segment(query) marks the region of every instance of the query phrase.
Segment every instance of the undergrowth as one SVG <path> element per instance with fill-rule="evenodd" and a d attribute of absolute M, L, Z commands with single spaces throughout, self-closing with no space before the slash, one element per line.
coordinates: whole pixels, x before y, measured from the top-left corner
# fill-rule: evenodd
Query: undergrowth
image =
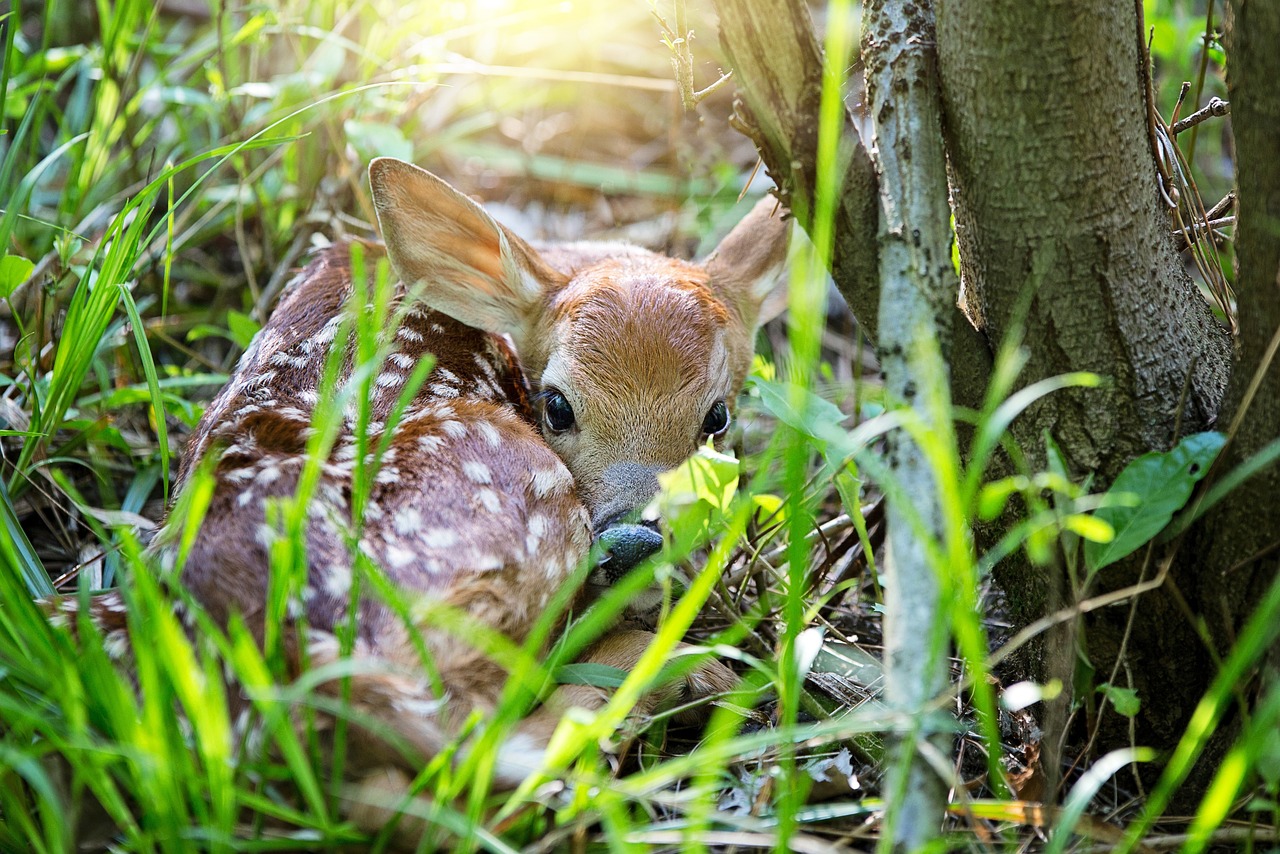
<path fill-rule="evenodd" d="M 189 602 L 193 633 L 173 613 L 182 592 L 144 551 L 167 507 L 189 537 L 209 501 L 210 473 L 197 470 L 179 495 L 170 486 L 182 443 L 308 249 L 331 240 L 374 234 L 364 169 L 371 156 L 394 155 L 430 166 L 553 238 L 608 231 L 688 253 L 733 220 L 755 153 L 678 117 L 678 98 L 647 7 L 279 2 L 168 15 L 139 0 L 78 9 L 56 0 L 2 15 L 0 217 L 0 554 L 0 846 L 6 850 L 303 850 L 393 844 L 395 825 L 370 838 L 344 819 L 343 733 L 317 730 L 318 711 L 350 723 L 351 711 L 313 688 L 342 669 L 286 680 L 278 643 L 259 645 L 237 621 L 217 626 Z M 1003 349 L 983 411 L 963 413 L 937 398 L 925 424 L 886 402 L 855 338 L 823 341 L 825 281 L 821 248 L 804 247 L 793 263 L 790 325 L 774 324 L 748 386 L 734 458 L 707 451 L 667 480 L 661 500 L 671 532 L 665 553 L 575 619 L 543 658 L 537 652 L 559 615 L 553 611 L 523 647 L 497 636 L 476 640 L 519 670 L 494 717 L 471 722 L 465 762 L 444 755 L 421 770 L 410 797 L 387 806 L 428 823 L 420 847 L 549 850 L 599 844 L 618 849 L 742 846 L 815 851 L 838 837 L 854 848 L 875 844 L 885 738 L 923 722 L 897 720 L 877 702 L 878 558 L 881 496 L 895 492 L 875 452 L 886 430 L 905 430 L 926 453 L 948 512 L 945 542 L 933 544 L 932 561 L 947 589 L 956 678 L 935 709 L 967 754 L 934 758 L 954 784 L 949 846 L 989 849 L 1037 839 L 1060 851 L 1074 838 L 1116 841 L 1084 815 L 1093 798 L 1143 752 L 1107 757 L 1073 780 L 1059 813 L 1036 817 L 1024 806 L 1038 732 L 1024 709 L 1056 688 L 1020 685 L 1021 701 L 996 692 L 999 663 L 1031 636 L 1008 637 L 990 619 L 989 565 L 1006 554 L 1079 562 L 1080 598 L 1107 556 L 1165 531 L 1179 504 L 1157 525 L 1130 532 L 1134 498 L 1180 477 L 1182 458 L 1162 458 L 1104 497 L 1052 467 L 986 482 L 986 462 L 998 451 L 1020 460 L 1004 428 L 1035 396 L 1098 378 L 1078 374 L 1012 393 L 1022 358 L 1014 340 Z M 586 678 L 618 689 L 601 713 L 565 717 L 543 769 L 515 793 L 491 793 L 488 782 L 500 736 L 559 680 Z M 734 663 L 742 690 L 717 699 L 705 728 L 678 727 L 666 713 L 638 734 L 626 714 L 641 690 L 663 676 L 681 639 Z M 1193 822 L 1193 850 L 1226 824 L 1241 794 L 1262 775 L 1251 815 L 1276 821 L 1278 691 L 1263 698 Z M 1129 835 L 1141 842 L 1231 697 L 1231 683 L 1273 643 L 1280 585 L 1273 585 Z M 573 655 L 606 628 L 636 590 L 656 584 L 665 592 L 656 642 L 629 674 L 574 671 Z M 86 619 L 55 625 L 32 600 L 58 593 L 79 597 L 115 586 L 127 601 L 131 662 Z M 360 402 L 383 357 L 384 315 L 351 318 L 361 362 L 346 385 L 331 370 L 333 398 Z M 306 492 L 286 508 L 272 575 L 285 580 L 305 565 L 298 522 Z M 1015 494 L 1027 512 L 992 552 L 977 554 L 972 527 L 997 516 Z M 410 610 L 373 564 L 357 560 L 363 590 Z M 323 460 L 332 406 L 319 410 L 310 460 Z M 1180 452 L 1202 463 L 1222 444 L 1204 437 Z M 728 92 L 704 101 L 703 116 L 727 112 Z M 268 607 L 284 614 L 289 585 L 278 583 Z M 228 690 L 246 698 L 244 717 L 230 716 Z M 374 294 L 386 294 L 385 269 L 367 277 Z"/>

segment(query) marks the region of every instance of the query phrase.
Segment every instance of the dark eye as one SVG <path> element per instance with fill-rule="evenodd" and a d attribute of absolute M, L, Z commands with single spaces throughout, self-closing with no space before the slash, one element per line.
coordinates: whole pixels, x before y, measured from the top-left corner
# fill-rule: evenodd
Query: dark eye
<path fill-rule="evenodd" d="M 722 401 L 718 401 L 709 409 L 702 426 L 703 435 L 717 436 L 723 433 L 729 427 L 729 414 L 726 403 Z"/>
<path fill-rule="evenodd" d="M 557 391 L 550 391 L 544 397 L 544 419 L 549 429 L 557 433 L 565 431 L 573 427 L 575 420 L 573 409 L 563 394 Z"/>

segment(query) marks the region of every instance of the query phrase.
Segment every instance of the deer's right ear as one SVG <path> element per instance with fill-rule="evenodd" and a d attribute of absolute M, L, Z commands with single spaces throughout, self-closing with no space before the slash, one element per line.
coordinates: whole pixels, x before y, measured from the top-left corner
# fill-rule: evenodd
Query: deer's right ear
<path fill-rule="evenodd" d="M 499 224 L 477 204 L 434 175 L 402 160 L 382 157 L 371 161 L 369 173 L 374 205 L 393 270 L 407 286 L 424 282 L 423 302 L 465 324 L 489 332 L 511 334 L 519 342 L 544 309 L 549 293 L 564 284 L 564 278 L 546 265 L 533 249 Z"/>

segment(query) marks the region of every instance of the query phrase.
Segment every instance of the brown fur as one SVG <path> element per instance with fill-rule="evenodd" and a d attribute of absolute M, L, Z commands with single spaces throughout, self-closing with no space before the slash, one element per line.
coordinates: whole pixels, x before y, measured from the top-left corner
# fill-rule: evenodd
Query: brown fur
<path fill-rule="evenodd" d="M 376 449 L 412 366 L 432 354 L 437 364 L 393 428 L 358 531 L 351 504 L 359 421 L 348 411 L 306 508 L 306 576 L 292 597 L 288 620 L 306 619 L 308 649 L 294 651 L 295 667 L 324 665 L 339 658 L 338 630 L 347 618 L 353 573 L 352 542 L 412 601 L 453 607 L 468 619 L 520 642 L 587 554 L 592 526 L 646 502 L 656 485 L 654 474 L 678 464 L 705 440 L 700 427 L 715 401 L 732 402 L 746 373 L 759 305 L 785 250 L 786 228 L 759 206 L 724 245 L 749 246 L 741 261 L 724 250 L 703 265 L 667 259 L 633 247 L 573 243 L 537 250 L 504 230 L 480 208 L 437 178 L 406 164 L 381 158 L 370 167 L 374 198 L 393 268 L 400 278 L 396 301 L 422 294 L 391 334 L 397 346 L 378 373 L 364 447 Z M 204 456 L 218 454 L 212 502 L 181 572 L 182 583 L 219 622 L 239 613 L 258 637 L 264 635 L 272 543 L 280 536 L 271 507 L 296 495 L 330 348 L 345 348 L 340 385 L 353 371 L 351 343 L 336 339 L 343 306 L 352 289 L 346 246 L 323 251 L 296 278 L 193 434 L 179 479 L 186 481 Z M 358 605 L 354 654 L 385 667 L 351 679 L 351 700 L 414 748 L 407 757 L 370 741 L 350 754 L 366 771 L 391 762 L 411 772 L 446 745 L 463 719 L 495 706 L 508 673 L 464 635 L 424 622 L 419 627 L 445 691 L 435 694 L 402 618 L 366 589 Z M 520 726 L 497 770 L 500 784 L 513 785 L 535 766 L 563 709 L 573 704 L 598 707 L 607 697 L 596 689 L 566 685 Z M 652 637 L 642 632 L 617 632 L 602 639 L 583 658 L 628 669 Z M 563 434 L 549 433 L 530 397 L 554 384 L 573 404 L 579 423 Z M 670 689 L 680 696 L 726 690 L 734 676 L 712 661 Z M 170 519 L 153 547 L 162 565 L 172 565 L 184 519 Z"/>

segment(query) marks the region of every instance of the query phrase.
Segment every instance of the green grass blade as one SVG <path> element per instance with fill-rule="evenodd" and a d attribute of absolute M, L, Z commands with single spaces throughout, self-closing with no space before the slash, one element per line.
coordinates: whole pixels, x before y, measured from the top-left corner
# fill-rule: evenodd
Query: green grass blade
<path fill-rule="evenodd" d="M 5 484 L 0 479 L 0 528 L 5 533 L 0 539 L 0 550 L 13 573 L 22 578 L 31 596 L 38 597 L 52 596 L 55 592 L 47 573 L 21 525 Z"/>
<path fill-rule="evenodd" d="M 131 294 L 123 282 L 119 287 L 120 298 L 124 305 L 132 324 L 133 334 L 146 379 L 154 415 L 160 461 L 160 471 L 163 487 L 163 499 L 168 504 L 169 492 L 170 452 L 164 402 L 160 389 L 154 362 L 146 336 L 145 327 Z"/>

